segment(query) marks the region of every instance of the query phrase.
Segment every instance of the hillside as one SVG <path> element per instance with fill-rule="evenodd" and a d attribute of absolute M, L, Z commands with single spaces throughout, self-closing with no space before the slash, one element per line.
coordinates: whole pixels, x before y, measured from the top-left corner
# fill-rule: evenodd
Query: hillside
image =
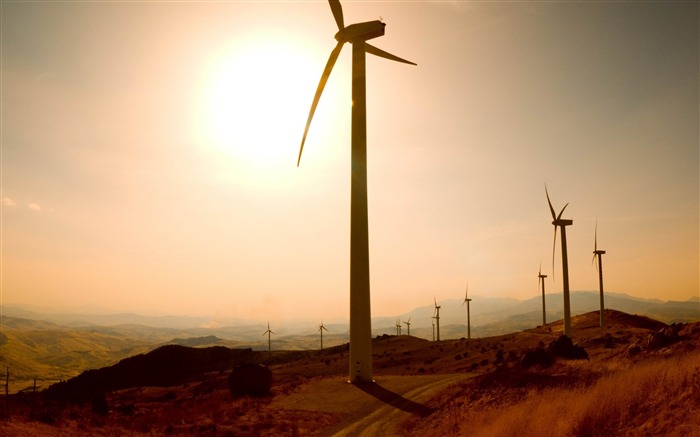
<path fill-rule="evenodd" d="M 593 419 L 602 424 L 607 417 L 594 408 L 595 402 L 581 403 L 570 424 L 543 407 L 554 398 L 566 399 L 576 393 L 583 399 L 593 399 L 615 386 L 615 398 L 608 405 L 616 421 L 615 434 L 640 435 L 694 435 L 675 431 L 700 430 L 700 418 L 689 413 L 700 408 L 700 323 L 670 326 L 648 318 L 608 310 L 606 329 L 598 327 L 598 313 L 589 313 L 573 318 L 573 341 L 587 352 L 588 360 L 553 359 L 553 363 L 524 367 L 524 357 L 539 348 L 554 344 L 562 332 L 561 322 L 510 334 L 468 341 L 459 339 L 434 342 L 407 336 L 382 335 L 373 340 L 373 356 L 376 385 L 365 388 L 345 384 L 347 369 L 347 344 L 320 351 L 279 351 L 267 352 L 210 347 L 201 349 L 170 345 L 123 360 L 112 366 L 86 373 L 35 396 L 19 394 L 11 398 L 13 422 L 0 422 L 0 431 L 22 435 L 75 435 L 87 431 L 92 435 L 193 435 L 323 435 L 355 429 L 357 435 L 376 435 L 377 429 L 403 435 L 458 435 L 481 428 L 475 435 L 512 435 L 513 430 L 527 425 L 517 419 L 527 408 L 539 409 L 542 416 L 565 431 L 549 435 L 599 435 L 582 432 L 584 424 Z M 271 396 L 232 398 L 226 385 L 231 366 L 240 361 L 266 362 L 274 375 Z M 87 397 L 93 397 L 104 392 L 111 412 L 106 416 L 92 413 Z M 645 418 L 624 423 L 625 414 L 615 402 L 637 403 Z M 662 390 L 652 391 L 655 399 L 647 399 L 645 390 L 655 387 L 648 375 L 663 374 L 672 398 L 667 398 Z M 541 428 L 526 428 L 533 431 L 527 435 L 541 435 Z M 516 418 L 505 422 L 504 411 Z M 676 408 L 681 400 L 685 408 Z M 65 403 L 69 398 L 78 403 Z"/>
<path fill-rule="evenodd" d="M 265 324 L 235 319 L 217 319 L 182 317 L 147 317 L 130 314 L 96 315 L 75 315 L 43 314 L 3 305 L 0 320 L 0 367 L 10 368 L 10 391 L 15 392 L 32 386 L 35 378 L 40 387 L 76 376 L 83 371 L 108 366 L 129 356 L 150 351 L 166 344 L 177 344 L 196 347 L 217 346 L 263 351 L 267 349 L 267 338 L 262 335 L 266 328 Z M 492 337 L 530 329 L 542 324 L 541 297 L 536 297 L 522 301 L 511 299 L 474 296 L 471 308 L 472 338 Z M 696 299 L 680 302 L 638 298 L 616 293 L 606 293 L 606 307 L 632 314 L 644 315 L 666 323 L 700 321 L 700 301 Z M 272 350 L 317 350 L 320 346 L 317 323 L 298 321 L 278 324 L 272 339 Z M 442 301 L 440 330 L 442 339 L 457 339 L 466 337 L 465 310 L 459 299 Z M 434 311 L 431 304 L 399 316 L 404 321 L 411 317 L 411 336 L 431 340 L 434 334 L 431 317 Z M 571 308 L 574 315 L 594 311 L 598 304 L 598 294 L 593 292 L 576 292 L 571 294 Z M 348 341 L 348 323 L 329 323 L 324 336 L 324 346 L 329 347 L 340 345 Z M 396 317 L 374 317 L 373 322 L 373 336 L 394 335 Z M 547 294 L 547 321 L 561 319 L 561 293 Z M 20 315 L 27 318 L 11 317 L 7 315 Z M 232 326 L 220 326 L 229 321 Z"/>

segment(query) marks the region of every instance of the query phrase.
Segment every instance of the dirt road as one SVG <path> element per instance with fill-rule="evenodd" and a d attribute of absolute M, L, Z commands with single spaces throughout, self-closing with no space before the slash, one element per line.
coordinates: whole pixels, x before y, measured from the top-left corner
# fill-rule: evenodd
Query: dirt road
<path fill-rule="evenodd" d="M 335 413 L 339 415 L 340 423 L 320 433 L 321 436 L 388 436 L 397 435 L 395 428 L 402 421 L 412 415 L 428 417 L 433 411 L 424 404 L 435 394 L 450 385 L 474 376 L 470 374 L 444 374 L 420 376 L 385 376 L 376 378 L 376 384 L 352 385 L 339 378 L 329 378 L 312 381 L 305 385 L 297 392 L 275 403 L 277 408 Z"/>

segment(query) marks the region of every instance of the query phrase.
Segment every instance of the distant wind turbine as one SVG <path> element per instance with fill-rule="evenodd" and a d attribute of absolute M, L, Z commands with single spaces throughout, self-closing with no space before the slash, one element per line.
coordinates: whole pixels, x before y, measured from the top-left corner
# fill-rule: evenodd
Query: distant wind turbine
<path fill-rule="evenodd" d="M 439 311 L 440 313 L 441 306 L 437 305 L 436 299 L 434 297 L 434 306 L 435 304 L 434 310 L 434 314 L 433 319 L 435 319 L 437 335 L 437 341 L 440 341 L 440 326 L 439 322 L 440 320 L 440 316 Z"/>
<path fill-rule="evenodd" d="M 397 318 L 396 321 L 396 326 L 395 324 L 396 331 L 396 335 L 399 336 L 401 335 L 401 323 L 400 318 Z"/>
<path fill-rule="evenodd" d="M 540 264 L 540 269 L 538 275 L 538 289 L 540 284 L 541 284 L 542 296 L 542 306 L 543 322 L 543 326 L 547 325 L 546 324 L 546 315 L 545 294 L 545 283 L 544 279 L 548 276 L 541 273 L 541 262 Z"/>
<path fill-rule="evenodd" d="M 467 283 L 465 295 L 465 300 L 464 298 L 463 305 L 467 304 L 466 305 L 467 309 L 467 334 L 468 334 L 467 338 L 468 340 L 471 338 L 470 333 L 470 303 L 472 299 L 468 298 L 468 283 Z"/>
<path fill-rule="evenodd" d="M 597 221 L 596 221 L 594 242 L 593 263 L 598 257 L 598 263 L 597 268 L 599 275 L 600 304 L 600 327 L 605 327 L 604 302 L 603 274 L 602 265 L 602 255 L 607 252 L 604 250 L 599 250 L 597 247 Z"/>
<path fill-rule="evenodd" d="M 411 323 L 410 321 L 411 317 L 409 316 L 408 320 L 403 322 L 407 327 L 407 335 L 410 336 L 410 327 Z"/>
<path fill-rule="evenodd" d="M 328 331 L 326 327 L 324 325 L 322 320 L 322 322 L 320 326 L 319 324 L 320 340 L 320 349 L 323 350 L 323 330 Z"/>
<path fill-rule="evenodd" d="M 434 317 L 431 318 L 434 319 L 430 322 L 432 322 L 432 341 L 435 341 L 435 324 Z"/>
<path fill-rule="evenodd" d="M 372 382 L 372 343 L 370 297 L 369 256 L 367 204 L 366 129 L 366 85 L 365 52 L 390 60 L 415 65 L 411 62 L 381 50 L 365 42 L 384 35 L 385 23 L 378 20 L 353 24 L 346 27 L 344 23 L 342 8 L 339 0 L 329 0 L 330 7 L 339 30 L 335 36 L 337 43 L 330 55 L 317 88 L 311 107 L 302 139 L 297 165 L 299 165 L 304 145 L 313 116 L 327 81 L 344 44 L 349 43 L 353 44 L 352 55 L 352 112 L 351 135 L 351 194 L 350 291 L 350 382 Z"/>
<path fill-rule="evenodd" d="M 270 328 L 269 322 L 268 320 L 267 329 L 262 335 L 268 334 L 268 352 L 271 352 L 271 334 L 275 334 Z"/>
<path fill-rule="evenodd" d="M 564 335 L 571 337 L 571 332 L 570 300 L 569 291 L 568 258 L 567 254 L 566 235 L 566 226 L 569 226 L 573 224 L 573 220 L 567 219 L 562 219 L 561 217 L 568 203 L 564 206 L 558 215 L 556 215 L 547 191 L 546 184 L 545 189 L 550 211 L 553 219 L 552 223 L 554 226 L 553 262 L 554 264 L 554 256 L 556 248 L 556 233 L 557 227 L 561 227 L 562 260 L 563 278 L 564 312 Z"/>

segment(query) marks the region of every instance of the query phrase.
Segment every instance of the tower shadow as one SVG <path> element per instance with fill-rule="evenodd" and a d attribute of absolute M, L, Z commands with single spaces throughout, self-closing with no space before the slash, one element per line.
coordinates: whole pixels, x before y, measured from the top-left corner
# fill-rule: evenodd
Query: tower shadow
<path fill-rule="evenodd" d="M 386 404 L 416 416 L 421 417 L 426 417 L 432 414 L 435 410 L 419 403 L 415 402 L 389 390 L 376 383 L 369 382 L 367 383 L 356 384 L 357 388 Z"/>

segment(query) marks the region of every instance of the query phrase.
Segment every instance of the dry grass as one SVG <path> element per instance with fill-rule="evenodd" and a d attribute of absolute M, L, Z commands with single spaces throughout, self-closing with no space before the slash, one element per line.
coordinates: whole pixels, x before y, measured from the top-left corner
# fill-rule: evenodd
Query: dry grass
<path fill-rule="evenodd" d="M 679 358 L 664 359 L 623 370 L 613 361 L 604 375 L 591 384 L 584 378 L 572 387 L 529 388 L 526 392 L 514 393 L 510 387 L 495 395 L 500 399 L 493 399 L 494 390 L 484 391 L 492 399 L 476 399 L 453 402 L 436 417 L 432 417 L 429 424 L 411 424 L 412 435 L 435 435 L 440 434 L 494 436 L 661 436 L 700 436 L 700 353 L 694 352 Z M 588 364 L 572 364 L 569 370 L 579 374 L 595 370 L 583 368 Z M 604 363 L 595 367 L 605 367 Z"/>

